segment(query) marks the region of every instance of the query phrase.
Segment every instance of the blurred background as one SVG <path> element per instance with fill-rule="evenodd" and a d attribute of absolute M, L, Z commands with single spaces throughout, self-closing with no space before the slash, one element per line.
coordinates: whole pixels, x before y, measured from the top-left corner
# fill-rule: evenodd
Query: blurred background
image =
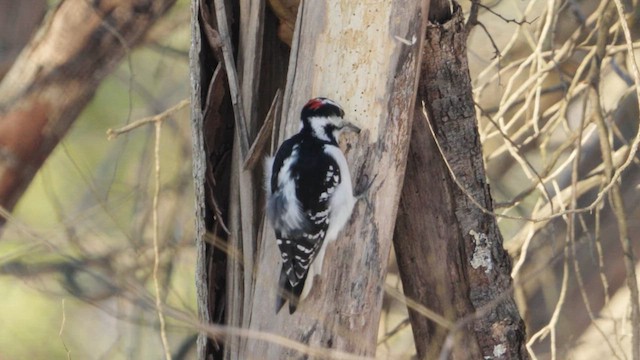
<path fill-rule="evenodd" d="M 485 0 L 479 10 L 479 22 L 469 35 L 469 60 L 488 175 L 498 215 L 506 246 L 513 258 L 516 298 L 527 325 L 530 353 L 538 358 L 594 359 L 630 357 L 632 319 L 622 244 L 626 241 L 637 250 L 640 226 L 638 160 L 633 144 L 637 143 L 638 111 L 633 65 L 618 14 L 606 7 L 609 0 Z M 190 1 L 180 0 L 149 31 L 140 45 L 129 51 L 113 73 L 104 78 L 94 98 L 44 164 L 2 229 L 0 244 L 0 359 L 151 359 L 163 357 L 154 302 L 152 225 L 155 178 L 154 126 L 148 123 L 109 141 L 107 131 L 162 112 L 189 98 Z M 194 358 L 196 310 L 193 183 L 191 165 L 191 133 L 188 109 L 183 107 L 164 119 L 159 147 L 161 189 L 158 200 L 160 270 L 158 278 L 167 314 L 167 334 L 174 358 Z M 0 80 L 47 14 L 60 2 L 0 0 Z M 416 354 L 405 304 L 387 295 L 380 324 L 378 358 L 408 359 Z M 637 0 L 624 1 L 634 47 L 640 47 Z M 392 253 L 387 285 L 402 289 Z M 596 99 L 588 87 L 596 73 L 598 78 Z M 279 16 L 284 39 L 290 16 Z M 611 173 L 626 165 L 619 179 L 611 183 Z M 607 11 L 613 15 L 609 26 L 600 26 Z M 599 63 L 592 62 L 599 47 L 605 49 Z M 268 10 L 277 13 L 279 1 L 271 1 Z M 593 112 L 595 102 L 601 104 L 601 119 Z M 607 36 L 603 44 L 597 41 L 602 28 Z M 618 190 L 622 204 L 609 199 Z M 468 15 L 471 2 L 463 0 L 461 4 Z M 629 236 L 619 236 L 623 227 Z"/>
<path fill-rule="evenodd" d="M 154 125 L 143 126 L 109 141 L 107 129 L 118 128 L 141 118 L 162 112 L 189 97 L 189 85 L 190 1 L 181 0 L 153 26 L 139 46 L 129 52 L 113 73 L 102 82 L 95 96 L 45 163 L 14 210 L 1 235 L 0 252 L 0 359 L 64 359 L 68 354 L 75 359 L 154 359 L 162 355 L 151 280 L 154 257 L 152 245 L 152 204 L 154 188 Z M 164 121 L 160 143 L 161 189 L 159 200 L 160 283 L 164 301 L 197 319 L 194 280 L 194 204 L 191 162 L 191 133 L 188 107 L 174 113 Z M 0 2 L 1 31 L 0 50 L 1 69 L 10 66 L 12 59 L 31 37 L 27 24 L 39 26 L 45 13 L 56 8 L 58 1 L 4 1 Z M 168 320 L 170 342 L 176 355 L 183 344 L 193 345 L 195 329 Z"/>

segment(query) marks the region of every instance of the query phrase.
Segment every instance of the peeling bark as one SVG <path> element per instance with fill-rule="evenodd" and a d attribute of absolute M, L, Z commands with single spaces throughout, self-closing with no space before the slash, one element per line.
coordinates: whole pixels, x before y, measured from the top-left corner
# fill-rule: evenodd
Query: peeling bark
<path fill-rule="evenodd" d="M 265 227 L 257 256 L 255 291 L 250 310 L 250 329 L 277 334 L 311 347 L 316 351 L 338 350 L 360 355 L 371 356 L 375 354 L 378 326 L 391 240 L 403 176 L 410 132 L 423 28 L 423 8 L 420 2 L 389 1 L 373 7 L 367 4 L 348 0 L 337 3 L 326 1 L 303 2 L 293 43 L 288 82 L 283 103 L 283 121 L 280 127 L 280 141 L 298 130 L 300 107 L 312 96 L 327 96 L 341 103 L 345 109 L 347 118 L 364 129 L 360 136 L 347 138 L 345 146 L 355 185 L 365 183 L 377 176 L 368 195 L 369 207 L 365 201 L 357 203 L 350 223 L 336 242 L 328 247 L 322 277 L 316 277 L 311 293 L 292 316 L 283 310 L 276 316 L 274 309 L 281 262 L 271 227 Z M 275 359 L 302 357 L 300 352 L 278 344 L 248 339 L 240 358 L 247 358 L 254 354 Z"/>

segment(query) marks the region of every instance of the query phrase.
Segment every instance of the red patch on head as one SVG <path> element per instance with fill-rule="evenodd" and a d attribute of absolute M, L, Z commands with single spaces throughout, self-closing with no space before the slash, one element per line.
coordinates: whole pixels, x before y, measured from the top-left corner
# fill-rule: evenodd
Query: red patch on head
<path fill-rule="evenodd" d="M 315 98 L 310 100 L 309 100 L 307 104 L 305 106 L 310 109 L 312 110 L 316 110 L 320 108 L 323 104 L 323 102 L 321 99 Z"/>

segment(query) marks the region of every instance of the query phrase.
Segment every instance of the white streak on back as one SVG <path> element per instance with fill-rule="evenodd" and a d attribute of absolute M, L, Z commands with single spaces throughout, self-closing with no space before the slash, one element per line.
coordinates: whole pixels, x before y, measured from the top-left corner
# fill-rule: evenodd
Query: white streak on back
<path fill-rule="evenodd" d="M 329 243 L 333 242 L 338 236 L 340 232 L 350 218 L 356 201 L 353 192 L 350 173 L 346 159 L 340 148 L 334 145 L 328 144 L 324 146 L 324 152 L 334 158 L 339 166 L 341 181 L 337 186 L 330 199 L 329 207 L 331 210 L 329 214 L 329 226 L 323 243 L 315 259 L 311 265 L 300 299 L 305 299 L 308 295 L 313 286 L 314 279 L 316 275 L 321 275 L 326 249 Z"/>
<path fill-rule="evenodd" d="M 324 146 L 324 152 L 334 158 L 339 166 L 341 179 L 330 199 L 329 207 L 331 210 L 329 217 L 330 221 L 325 240 L 325 242 L 330 242 L 335 240 L 342 229 L 350 218 L 356 199 L 353 194 L 350 172 L 346 159 L 339 147 L 328 144 Z"/>
<path fill-rule="evenodd" d="M 274 228 L 282 233 L 282 236 L 287 237 L 290 233 L 297 232 L 303 229 L 307 226 L 307 221 L 302 210 L 301 204 L 297 198 L 295 182 L 291 177 L 291 168 L 298 158 L 298 152 L 295 146 L 290 156 L 285 160 L 278 174 L 276 188 L 277 189 L 274 193 L 270 193 L 271 189 L 271 175 L 267 181 L 269 187 L 267 191 L 268 197 L 267 202 L 267 206 L 270 213 L 270 219 Z"/>
<path fill-rule="evenodd" d="M 271 193 L 271 181 L 272 173 L 274 158 L 273 156 L 268 156 L 264 158 L 264 184 L 263 184 L 266 196 L 267 196 L 267 201 Z"/>

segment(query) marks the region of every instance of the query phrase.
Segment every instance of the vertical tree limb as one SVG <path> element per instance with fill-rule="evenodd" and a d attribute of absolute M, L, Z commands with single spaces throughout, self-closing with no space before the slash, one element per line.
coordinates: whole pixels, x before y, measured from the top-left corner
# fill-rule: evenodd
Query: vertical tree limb
<path fill-rule="evenodd" d="M 374 354 L 390 245 L 404 171 L 412 115 L 426 6 L 422 2 L 389 1 L 373 5 L 346 0 L 342 1 L 304 1 L 299 11 L 297 28 L 294 37 L 288 81 L 283 102 L 283 124 L 280 139 L 287 137 L 298 129 L 301 106 L 312 96 L 326 96 L 341 102 L 347 113 L 346 117 L 364 129 L 359 138 L 349 138 L 348 158 L 355 183 L 364 183 L 378 175 L 368 195 L 370 207 L 363 202 L 357 204 L 349 226 L 338 240 L 327 249 L 322 277 L 315 279 L 313 291 L 292 316 L 282 310 L 276 317 L 274 309 L 281 261 L 270 227 L 265 230 L 257 259 L 257 276 L 250 328 L 282 335 L 312 346 L 334 349 L 370 356 Z M 242 357 L 258 353 L 267 358 L 290 358 L 300 355 L 275 345 L 248 340 Z"/>
<path fill-rule="evenodd" d="M 228 211 L 230 199 L 229 191 L 231 159 L 234 135 L 234 118 L 225 71 L 219 62 L 222 58 L 219 40 L 214 28 L 215 18 L 210 9 L 209 4 L 195 0 L 192 4 L 192 42 L 190 52 L 191 90 L 191 110 L 193 149 L 193 166 L 196 207 L 196 246 L 197 260 L 195 272 L 199 319 L 206 324 L 225 324 L 227 315 L 227 268 L 228 260 L 233 254 L 228 254 L 228 229 L 220 224 L 227 224 L 229 216 Z M 217 360 L 222 359 L 225 348 L 221 340 L 209 339 L 203 331 L 198 337 L 197 346 L 198 358 L 202 359 L 211 358 Z"/>
<path fill-rule="evenodd" d="M 457 359 L 478 358 L 527 359 L 524 325 L 511 294 L 510 260 L 502 245 L 502 238 L 494 218 L 474 205 L 468 196 L 472 197 L 487 209 L 492 209 L 492 200 L 486 180 L 476 121 L 466 54 L 466 33 L 461 9 L 457 5 L 452 19 L 444 18 L 442 23 L 431 23 L 427 29 L 423 59 L 419 85 L 419 98 L 425 101 L 434 131 L 446 158 L 442 158 L 428 130 L 427 120 L 416 110 L 406 175 L 395 233 L 394 242 L 405 294 L 454 322 L 470 316 L 475 316 L 454 339 L 451 356 Z M 410 309 L 410 315 L 418 353 L 421 358 L 436 358 L 444 344 L 448 332 Z M 464 192 L 453 182 L 444 160 L 465 186 Z"/>

